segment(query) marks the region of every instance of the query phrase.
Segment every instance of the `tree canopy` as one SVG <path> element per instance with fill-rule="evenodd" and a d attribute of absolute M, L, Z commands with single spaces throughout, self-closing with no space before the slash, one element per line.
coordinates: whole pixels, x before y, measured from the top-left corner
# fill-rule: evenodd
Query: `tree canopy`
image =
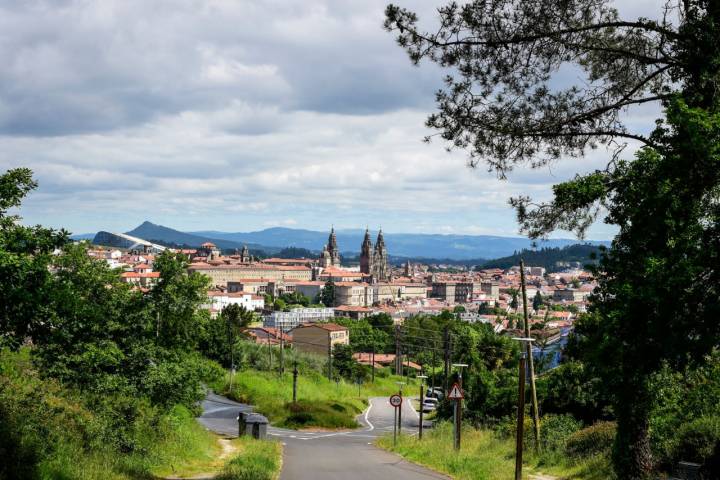
<path fill-rule="evenodd" d="M 453 1 L 439 9 L 439 26 L 433 31 L 420 30 L 416 13 L 393 5 L 387 6 L 385 27 L 396 34 L 398 43 L 416 64 L 426 59 L 448 70 L 445 87 L 437 95 L 437 110 L 426 121 L 450 147 L 466 149 L 471 167 L 483 164 L 503 178 L 517 165 L 543 166 L 561 157 L 582 157 L 589 148 L 611 147 L 606 167 L 553 186 L 553 200 L 538 205 L 525 195 L 509 200 L 516 210 L 521 231 L 533 238 L 544 237 L 558 229 L 574 231 L 581 239 L 602 211 L 606 222 L 620 229 L 595 272 L 600 285 L 589 316 L 579 324 L 578 333 L 584 340 L 584 358 L 588 368 L 605 380 L 619 419 L 613 460 L 619 478 L 643 478 L 653 470 L 649 416 L 655 402 L 649 379 L 666 364 L 678 370 L 702 358 L 719 344 L 718 295 L 720 147 L 720 2 L 709 0 L 668 1 L 655 20 L 647 18 L 622 19 L 608 0 L 574 0 L 560 3 L 535 0 L 476 0 L 461 5 Z M 638 126 L 626 123 L 623 114 L 636 106 L 656 103 L 664 113 L 653 125 Z M 624 159 L 621 152 L 627 141 L 641 146 L 633 160 Z"/>

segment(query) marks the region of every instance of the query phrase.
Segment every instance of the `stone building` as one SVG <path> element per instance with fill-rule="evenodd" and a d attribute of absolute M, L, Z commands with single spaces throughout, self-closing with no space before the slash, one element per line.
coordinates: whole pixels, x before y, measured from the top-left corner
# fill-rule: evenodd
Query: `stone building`
<path fill-rule="evenodd" d="M 360 272 L 371 275 L 373 282 L 385 282 L 390 280 L 390 269 L 388 263 L 388 254 L 383 235 L 380 229 L 374 248 L 370 237 L 369 230 L 366 229 L 364 240 L 361 246 L 360 265 Z"/>

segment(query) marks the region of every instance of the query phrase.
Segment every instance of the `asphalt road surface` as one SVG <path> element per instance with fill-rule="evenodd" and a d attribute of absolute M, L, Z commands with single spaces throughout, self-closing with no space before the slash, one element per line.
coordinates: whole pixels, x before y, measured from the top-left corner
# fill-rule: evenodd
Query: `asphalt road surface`
<path fill-rule="evenodd" d="M 389 405 L 387 397 L 371 398 L 371 405 L 358 419 L 362 427 L 355 430 L 331 432 L 311 432 L 282 429 L 270 427 L 267 434 L 283 442 L 284 448 L 283 465 L 280 480 L 355 480 L 368 479 L 377 480 L 446 479 L 449 478 L 406 461 L 395 455 L 373 446 L 372 442 L 377 437 L 388 433 L 392 434 L 394 414 L 393 408 Z M 250 411 L 250 407 L 210 393 L 202 403 L 203 413 L 198 420 L 212 431 L 227 436 L 237 436 L 237 418 L 239 411 Z M 402 407 L 402 433 L 417 434 L 419 417 L 406 398 Z"/>

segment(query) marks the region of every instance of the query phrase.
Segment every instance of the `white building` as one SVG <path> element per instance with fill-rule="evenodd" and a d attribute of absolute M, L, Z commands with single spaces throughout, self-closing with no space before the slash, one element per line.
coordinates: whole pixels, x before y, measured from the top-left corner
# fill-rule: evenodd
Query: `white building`
<path fill-rule="evenodd" d="M 252 311 L 264 309 L 264 297 L 241 291 L 237 292 L 213 291 L 208 291 L 208 297 L 209 303 L 204 307 L 209 309 L 214 316 L 221 312 L 227 306 L 231 304 L 236 304 L 242 306 L 247 310 Z"/>
<path fill-rule="evenodd" d="M 263 326 L 266 327 L 277 328 L 284 332 L 291 330 L 301 324 L 322 321 L 328 321 L 334 319 L 335 315 L 334 308 L 297 308 L 288 312 L 276 311 L 264 317 Z"/>

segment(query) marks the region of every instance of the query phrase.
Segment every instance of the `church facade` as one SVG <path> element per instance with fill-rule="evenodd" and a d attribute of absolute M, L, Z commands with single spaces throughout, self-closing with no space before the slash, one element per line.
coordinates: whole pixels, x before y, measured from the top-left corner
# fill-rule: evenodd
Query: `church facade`
<path fill-rule="evenodd" d="M 334 267 L 341 267 L 340 253 L 337 244 L 336 234 L 333 227 L 328 238 L 328 243 L 324 246 L 319 258 L 319 266 L 323 268 Z"/>
<path fill-rule="evenodd" d="M 377 239 L 374 247 L 370 238 L 369 230 L 366 229 L 364 240 L 361 246 L 360 265 L 360 269 L 361 273 L 365 273 L 371 275 L 374 282 L 385 282 L 390 280 L 390 269 L 388 263 L 388 255 L 382 232 L 382 230 L 379 231 Z"/>

